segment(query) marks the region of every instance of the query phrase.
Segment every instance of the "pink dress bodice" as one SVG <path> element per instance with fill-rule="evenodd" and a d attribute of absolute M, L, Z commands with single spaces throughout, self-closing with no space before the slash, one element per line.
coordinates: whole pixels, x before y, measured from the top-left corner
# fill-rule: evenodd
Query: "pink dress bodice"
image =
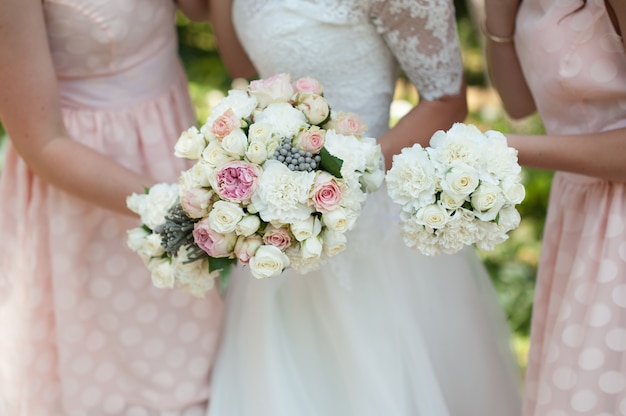
<path fill-rule="evenodd" d="M 602 131 L 626 126 L 626 57 L 622 41 L 613 28 L 603 0 L 589 0 L 584 8 L 576 10 L 582 3 L 578 0 L 523 0 L 517 21 L 515 43 L 527 82 L 532 92 L 542 119 L 548 132 L 562 134 Z"/>

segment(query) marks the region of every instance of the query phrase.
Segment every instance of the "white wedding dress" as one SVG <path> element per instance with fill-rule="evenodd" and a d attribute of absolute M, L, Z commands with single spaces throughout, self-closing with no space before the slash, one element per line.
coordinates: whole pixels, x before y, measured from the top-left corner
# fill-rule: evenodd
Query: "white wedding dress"
<path fill-rule="evenodd" d="M 209 416 L 517 416 L 520 412 L 518 373 L 510 348 L 508 326 L 486 272 L 471 247 L 455 255 L 427 257 L 405 247 L 398 228 L 398 209 L 382 189 L 369 197 L 357 227 L 349 233 L 347 250 L 330 259 L 322 269 L 303 276 L 289 271 L 276 278 L 257 280 L 244 268 L 234 271 L 228 292 L 225 332 L 213 378 Z M 295 77 L 314 76 L 324 85 L 325 95 L 334 109 L 357 112 L 369 125 L 368 135 L 379 136 L 387 129 L 395 81 L 400 65 L 426 99 L 458 91 L 462 75 L 452 1 L 303 0 L 235 0 L 233 14 L 238 35 L 263 78 L 284 71 Z"/>

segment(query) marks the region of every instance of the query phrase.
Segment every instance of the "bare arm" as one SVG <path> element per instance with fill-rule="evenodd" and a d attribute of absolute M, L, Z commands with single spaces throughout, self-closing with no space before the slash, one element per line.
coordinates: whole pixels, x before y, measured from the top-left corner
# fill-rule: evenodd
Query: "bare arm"
<path fill-rule="evenodd" d="M 251 78 L 255 76 L 257 72 L 238 39 L 232 20 L 232 0 L 208 0 L 210 5 L 211 23 L 220 56 L 232 78 Z"/>
<path fill-rule="evenodd" d="M 58 100 L 56 80 L 47 42 L 41 0 L 1 0 L 0 5 L 0 110 L 0 119 L 17 151 L 36 174 L 50 183 L 66 191 L 106 208 L 130 215 L 125 203 L 126 196 L 134 192 L 143 192 L 143 187 L 151 184 L 148 179 L 125 168 L 104 156 L 72 140 L 65 129 Z"/>
<path fill-rule="evenodd" d="M 193 21 L 202 22 L 209 22 L 209 0 L 174 0 L 178 9 L 188 18 Z"/>
<path fill-rule="evenodd" d="M 380 138 L 381 147 L 385 158 L 385 165 L 387 169 L 391 168 L 393 155 L 400 153 L 403 148 L 419 143 L 424 147 L 428 146 L 430 138 L 438 130 L 448 130 L 456 122 L 462 122 L 467 114 L 466 91 L 465 85 L 463 85 L 459 94 L 452 96 L 445 96 L 440 99 L 430 101 L 422 100 L 393 127 Z"/>
<path fill-rule="evenodd" d="M 516 52 L 514 42 L 496 42 L 486 35 L 485 46 L 485 54 L 491 81 L 499 93 L 506 111 L 512 118 L 520 118 L 533 114 L 536 109 L 535 104 L 524 78 Z M 485 0 L 485 12 L 486 18 L 483 28 L 491 35 L 505 39 L 512 38 L 515 31 L 515 20 L 518 8 L 522 0 Z"/>

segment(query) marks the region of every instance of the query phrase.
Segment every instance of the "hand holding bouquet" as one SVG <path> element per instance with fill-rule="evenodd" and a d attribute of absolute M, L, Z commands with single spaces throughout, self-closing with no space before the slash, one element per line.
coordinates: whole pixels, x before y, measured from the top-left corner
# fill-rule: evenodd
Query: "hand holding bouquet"
<path fill-rule="evenodd" d="M 394 156 L 392 167 L 386 175 L 387 190 L 392 200 L 402 206 L 401 217 L 402 234 L 407 245 L 427 255 L 457 252 L 466 245 L 474 244 L 481 249 L 490 250 L 508 238 L 507 233 L 519 226 L 520 216 L 514 205 L 521 203 L 526 192 L 521 182 L 521 168 L 517 161 L 517 151 L 508 146 L 504 135 L 496 131 L 488 131 L 483 134 L 475 126 L 457 123 L 447 132 L 437 131 L 430 140 L 430 147 L 424 149 L 418 144 L 402 150 L 401 154 Z"/>
<path fill-rule="evenodd" d="M 191 168 L 181 174 L 177 186 L 160 184 L 145 195 L 134 195 L 129 198 L 129 208 L 141 215 L 144 226 L 130 232 L 130 244 L 142 257 L 152 272 L 155 285 L 162 287 L 181 286 L 197 294 L 203 293 L 219 273 L 235 262 L 246 264 L 257 279 L 276 276 L 288 267 L 303 273 L 318 267 L 326 257 L 340 253 L 346 246 L 345 232 L 353 228 L 368 193 L 378 189 L 384 177 L 380 147 L 373 138 L 363 137 L 366 125 L 354 114 L 332 111 L 323 95 L 323 87 L 313 78 L 302 78 L 293 82 L 288 74 L 279 75 L 251 82 L 246 90 L 233 90 L 213 108 L 205 124 L 199 129 L 192 127 L 182 133 L 175 147 L 176 155 L 196 162 Z M 183 276 L 187 270 L 192 277 Z"/>

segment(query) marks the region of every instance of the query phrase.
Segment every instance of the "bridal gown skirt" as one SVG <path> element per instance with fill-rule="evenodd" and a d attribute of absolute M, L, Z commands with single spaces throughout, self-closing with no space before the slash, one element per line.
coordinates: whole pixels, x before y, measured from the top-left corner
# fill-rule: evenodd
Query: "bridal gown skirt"
<path fill-rule="evenodd" d="M 396 209 L 382 188 L 369 199 L 358 225 L 349 235 L 347 250 L 328 261 L 321 270 L 304 275 L 287 272 L 276 278 L 257 280 L 244 267 L 233 273 L 228 294 L 225 332 L 214 374 L 210 416 L 347 416 L 351 415 L 430 416 L 514 416 L 520 413 L 518 374 L 510 348 L 508 326 L 485 270 L 471 247 L 455 255 L 427 257 L 407 248 L 400 237 Z"/>

